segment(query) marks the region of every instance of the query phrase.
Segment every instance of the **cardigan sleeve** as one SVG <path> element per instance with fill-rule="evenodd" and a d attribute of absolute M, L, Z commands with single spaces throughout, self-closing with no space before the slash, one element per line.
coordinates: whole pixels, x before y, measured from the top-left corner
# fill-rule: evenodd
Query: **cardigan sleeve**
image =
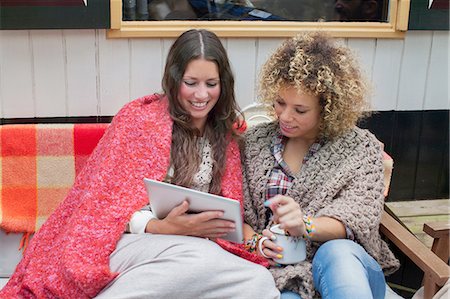
<path fill-rule="evenodd" d="M 260 152 L 259 148 L 261 140 L 260 135 L 261 128 L 258 126 L 252 128 L 244 134 L 245 141 L 242 150 L 242 166 L 243 188 L 243 192 L 244 200 L 243 204 L 244 210 L 244 222 L 250 225 L 255 230 L 262 230 L 259 219 L 258 212 L 258 202 L 264 199 L 259 198 L 254 198 L 255 180 L 256 177 L 254 164 L 255 162 L 255 157 L 259 157 L 256 153 Z"/>
<path fill-rule="evenodd" d="M 244 218 L 244 222 L 248 224 L 254 228 L 255 226 L 255 221 L 257 217 L 254 207 L 252 203 L 252 199 L 250 195 L 250 189 L 249 191 L 250 185 L 248 180 L 249 178 L 249 170 L 246 163 L 250 160 L 245 150 L 246 145 L 243 146 L 242 155 L 243 159 L 242 160 L 242 166 L 243 188 L 243 198 Z"/>
<path fill-rule="evenodd" d="M 340 221 L 353 232 L 355 240 L 365 248 L 368 253 L 378 259 L 380 252 L 379 226 L 384 203 L 384 198 L 383 193 L 384 187 L 383 176 L 382 153 L 381 148 L 372 142 L 363 153 L 359 153 L 356 157 L 349 157 L 348 163 L 354 163 L 353 167 L 349 168 L 352 174 L 347 175 L 347 180 L 336 194 L 332 201 L 317 212 L 314 217 L 327 216 Z"/>
<path fill-rule="evenodd" d="M 245 222 L 253 227 L 257 231 L 262 231 L 266 225 L 266 207 L 263 205 L 265 193 L 265 188 L 270 171 L 273 167 L 274 163 L 274 158 L 270 149 L 270 145 L 273 137 L 278 127 L 275 121 L 270 123 L 261 123 L 251 128 L 245 135 L 245 145 L 243 157 L 243 180 L 244 198 Z"/>

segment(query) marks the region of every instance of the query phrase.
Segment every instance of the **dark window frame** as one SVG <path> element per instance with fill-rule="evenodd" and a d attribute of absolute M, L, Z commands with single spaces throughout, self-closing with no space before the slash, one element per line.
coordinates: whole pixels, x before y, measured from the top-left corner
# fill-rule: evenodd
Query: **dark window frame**
<path fill-rule="evenodd" d="M 38 1 L 33 4 L 30 3 L 34 1 L 22 2 L 25 5 L 10 5 L 8 1 L 0 2 L 0 29 L 4 30 L 25 29 L 106 29 L 110 28 L 110 2 L 106 0 L 88 0 L 88 5 L 75 5 L 73 0 L 68 0 L 66 5 L 60 1 L 63 4 L 53 4 L 54 1 Z"/>

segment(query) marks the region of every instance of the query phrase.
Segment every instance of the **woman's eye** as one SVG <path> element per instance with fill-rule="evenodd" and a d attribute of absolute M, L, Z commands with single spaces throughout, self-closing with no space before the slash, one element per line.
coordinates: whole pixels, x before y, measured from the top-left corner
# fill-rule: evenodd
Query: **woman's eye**
<path fill-rule="evenodd" d="M 184 81 L 184 85 L 185 84 L 188 86 L 194 86 L 195 84 L 195 82 L 191 81 Z"/>
<path fill-rule="evenodd" d="M 277 105 L 283 106 L 284 104 L 285 103 L 279 100 L 276 101 Z"/>
<path fill-rule="evenodd" d="M 209 87 L 213 87 L 217 86 L 218 83 L 216 82 L 209 82 L 205 84 Z"/>
<path fill-rule="evenodd" d="M 303 114 L 307 112 L 307 111 L 300 110 L 296 109 L 295 111 L 299 114 Z"/>

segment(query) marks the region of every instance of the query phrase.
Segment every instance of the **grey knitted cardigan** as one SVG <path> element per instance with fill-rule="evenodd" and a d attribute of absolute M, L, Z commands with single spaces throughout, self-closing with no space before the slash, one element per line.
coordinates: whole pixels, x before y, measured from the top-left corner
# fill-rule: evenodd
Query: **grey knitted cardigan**
<path fill-rule="evenodd" d="M 303 166 L 286 195 L 295 199 L 306 214 L 316 217 L 327 216 L 339 220 L 350 228 L 354 232 L 356 242 L 363 246 L 368 253 L 380 264 L 386 274 L 390 274 L 399 268 L 399 263 L 379 234 L 379 225 L 384 203 L 383 189 L 384 191 L 382 156 L 382 148 L 380 142 L 369 131 L 355 128 L 348 133 L 324 144 Z M 273 136 L 279 133 L 279 127 L 277 122 L 258 124 L 245 134 L 245 146 L 243 150 L 244 198 L 245 221 L 259 233 L 265 228 L 266 218 L 266 210 L 263 205 L 266 185 L 275 161 L 270 149 Z M 311 267 L 311 260 L 320 244 L 313 242 L 307 241 L 307 260 L 298 264 L 278 267 L 269 268 L 279 290 L 289 290 L 299 293 L 303 299 L 312 298 L 317 295 L 314 290 Z"/>

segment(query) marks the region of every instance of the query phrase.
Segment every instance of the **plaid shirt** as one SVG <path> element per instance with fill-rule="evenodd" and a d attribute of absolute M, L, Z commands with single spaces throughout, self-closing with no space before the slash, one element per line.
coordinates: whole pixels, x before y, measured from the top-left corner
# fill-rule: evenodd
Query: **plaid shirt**
<path fill-rule="evenodd" d="M 280 134 L 273 136 L 271 147 L 271 152 L 275 159 L 275 164 L 271 172 L 266 188 L 266 194 L 265 199 L 268 200 L 278 194 L 285 195 L 292 185 L 294 178 L 294 174 L 284 160 L 282 156 L 287 138 Z M 302 164 L 306 164 L 309 159 L 317 152 L 318 152 L 325 142 L 321 139 L 311 145 L 307 153 L 303 159 Z M 348 239 L 354 240 L 354 235 L 351 229 L 345 224 L 346 234 Z M 272 221 L 272 212 L 270 208 L 266 208 L 266 219 L 268 219 L 268 226 Z"/>
<path fill-rule="evenodd" d="M 284 150 L 287 138 L 280 134 L 273 136 L 271 147 L 271 152 L 275 159 L 275 164 L 272 170 L 268 181 L 266 187 L 266 194 L 265 199 L 268 200 L 278 194 L 285 195 L 286 193 L 292 185 L 294 178 L 294 174 L 284 160 L 282 155 Z M 303 159 L 302 164 L 305 164 L 321 147 L 323 143 L 319 142 L 314 142 L 311 146 L 308 152 Z M 268 221 L 267 225 L 272 222 L 272 212 L 270 208 L 266 208 L 266 214 Z"/>
<path fill-rule="evenodd" d="M 286 138 L 280 134 L 273 137 L 271 148 L 271 152 L 275 159 L 275 164 L 268 181 L 266 189 L 266 201 L 278 194 L 284 195 L 291 186 L 294 179 L 294 173 L 290 169 L 286 162 L 284 161 L 282 156 L 285 146 Z M 308 152 L 303 159 L 302 164 L 304 164 L 322 147 L 323 143 L 318 141 L 311 145 Z"/>

